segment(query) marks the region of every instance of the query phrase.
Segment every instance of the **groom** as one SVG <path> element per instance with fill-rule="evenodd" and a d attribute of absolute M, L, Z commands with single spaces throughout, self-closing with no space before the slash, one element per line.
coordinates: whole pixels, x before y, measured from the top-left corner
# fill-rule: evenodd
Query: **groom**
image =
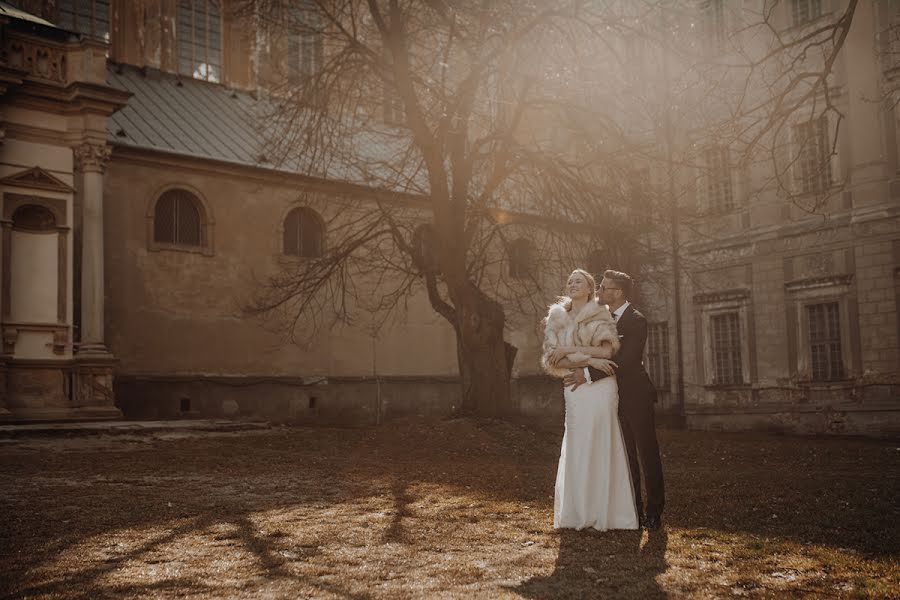
<path fill-rule="evenodd" d="M 629 462 L 636 504 L 642 525 L 652 531 L 659 530 L 664 506 L 664 484 L 658 444 L 656 436 L 653 404 L 656 400 L 656 390 L 643 365 L 643 354 L 647 336 L 647 323 L 645 317 L 628 301 L 633 285 L 633 279 L 625 273 L 607 269 L 599 287 L 599 300 L 608 306 L 613 315 L 621 342 L 621 347 L 613 359 L 616 365 L 614 371 L 618 381 L 619 395 L 618 412 Z M 564 380 L 565 386 L 574 385 L 573 390 L 582 384 L 613 374 L 611 369 L 608 373 L 591 367 L 574 370 Z M 641 467 L 643 469 L 647 498 L 646 514 L 642 511 L 641 478 Z M 586 379 L 586 370 L 591 380 Z"/>

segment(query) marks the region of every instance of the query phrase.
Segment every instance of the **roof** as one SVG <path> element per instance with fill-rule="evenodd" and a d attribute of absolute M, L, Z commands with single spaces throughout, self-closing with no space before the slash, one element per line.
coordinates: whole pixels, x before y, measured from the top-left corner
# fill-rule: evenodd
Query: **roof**
<path fill-rule="evenodd" d="M 263 141 L 254 126 L 254 106 L 257 101 L 249 93 L 227 89 L 222 86 L 188 78 L 182 78 L 154 70 L 111 64 L 108 73 L 108 85 L 133 93 L 127 105 L 111 116 L 107 123 L 110 142 L 118 145 L 157 150 L 193 157 L 217 160 L 253 166 L 263 165 L 260 158 Z"/>
<path fill-rule="evenodd" d="M 6 16 L 10 18 L 26 21 L 44 26 L 55 28 L 55 25 L 47 21 L 28 12 L 15 7 L 8 3 L 0 1 L 0 16 Z"/>
<path fill-rule="evenodd" d="M 271 116 L 276 109 L 271 103 L 245 91 L 230 89 L 221 85 L 150 69 L 110 63 L 108 67 L 108 85 L 132 93 L 127 105 L 111 116 L 107 123 L 109 140 L 113 145 L 160 151 L 172 154 L 268 169 L 275 171 L 314 176 L 363 185 L 409 191 L 409 185 L 400 184 L 385 165 L 396 164 L 394 156 L 404 151 L 407 144 L 400 142 L 396 134 L 391 136 L 368 132 L 354 140 L 345 140 L 329 162 L 327 168 L 318 168 L 313 174 L 303 156 L 296 156 L 274 164 L 266 154 L 272 132 Z"/>

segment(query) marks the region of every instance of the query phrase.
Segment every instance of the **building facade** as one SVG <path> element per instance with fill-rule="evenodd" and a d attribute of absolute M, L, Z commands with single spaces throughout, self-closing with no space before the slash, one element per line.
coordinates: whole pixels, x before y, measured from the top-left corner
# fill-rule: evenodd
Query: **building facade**
<path fill-rule="evenodd" d="M 196 415 L 374 423 L 403 414 L 443 415 L 452 412 L 458 396 L 455 333 L 431 308 L 424 294 L 412 296 L 403 319 L 381 330 L 364 323 L 321 330 L 309 339 L 287 341 L 279 326 L 246 319 L 241 310 L 266 278 L 286 264 L 316 256 L 329 242 L 328 227 L 347 205 L 381 193 L 352 178 L 319 178 L 269 162 L 253 114 L 266 99 L 268 80 L 306 77 L 322 59 L 321 43 L 305 34 L 271 40 L 230 10 L 232 2 L 173 0 L 2 3 L 0 192 L 2 196 L 0 418 L 15 421 L 69 418 L 165 418 Z M 735 169 L 718 148 L 705 152 L 707 167 L 698 184 L 698 202 L 717 208 L 682 231 L 680 285 L 642 288 L 651 324 L 645 361 L 660 391 L 659 413 L 681 415 L 691 427 L 723 429 L 774 428 L 790 431 L 892 435 L 900 431 L 900 321 L 900 192 L 896 101 L 881 101 L 897 76 L 895 63 L 873 43 L 898 19 L 896 2 L 861 3 L 835 70 L 843 119 L 832 155 L 829 124 L 797 122 L 795 130 L 818 143 L 797 150 L 828 161 L 829 173 L 804 173 L 798 160 L 796 197 L 834 188 L 824 209 L 811 215 L 782 190 L 752 184 L 767 177 L 761 165 Z M 560 415 L 561 390 L 539 372 L 540 314 L 514 319 L 507 338 L 519 348 L 513 372 L 517 409 L 525 415 Z M 846 2 L 784 2 L 781 18 L 814 21 L 840 10 Z M 727 22 L 722 3 L 702 3 L 712 39 Z M 396 103 L 384 102 L 385 122 L 399 119 Z M 671 293 L 679 289 L 680 312 Z"/>

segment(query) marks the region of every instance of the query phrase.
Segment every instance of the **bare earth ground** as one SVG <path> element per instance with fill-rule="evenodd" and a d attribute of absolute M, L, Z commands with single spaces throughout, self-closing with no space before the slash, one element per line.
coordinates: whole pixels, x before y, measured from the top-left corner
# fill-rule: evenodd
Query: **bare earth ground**
<path fill-rule="evenodd" d="M 562 430 L 539 430 L 505 422 L 460 419 L 438 422 L 402 422 L 369 429 L 282 428 L 263 432 L 5 440 L 0 448 L 0 598 L 548 598 L 759 597 L 900 597 L 900 506 L 900 450 L 897 443 L 846 438 L 807 438 L 660 430 L 668 497 L 665 530 L 658 533 L 554 531 L 551 526 L 553 484 Z"/>

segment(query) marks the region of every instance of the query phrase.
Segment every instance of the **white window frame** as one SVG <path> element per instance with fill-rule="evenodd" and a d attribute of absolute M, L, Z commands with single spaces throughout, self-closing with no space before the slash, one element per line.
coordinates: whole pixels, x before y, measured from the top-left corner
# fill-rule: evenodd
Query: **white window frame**
<path fill-rule="evenodd" d="M 701 331 L 703 350 L 704 384 L 708 387 L 720 388 L 741 387 L 750 385 L 750 339 L 749 314 L 751 303 L 750 290 L 742 289 L 724 291 L 699 294 L 694 297 L 695 304 L 699 305 L 700 311 Z M 728 313 L 738 313 L 738 330 L 741 358 L 741 376 L 739 381 L 731 383 L 719 383 L 715 381 L 715 362 L 713 350 L 712 327 L 712 317 Z"/>
<path fill-rule="evenodd" d="M 796 329 L 792 334 L 796 342 L 797 354 L 795 368 L 798 382 L 819 386 L 825 386 L 839 384 L 853 378 L 849 303 L 852 293 L 852 275 L 837 275 L 801 280 L 787 283 L 785 287 L 788 303 L 795 319 Z M 840 326 L 841 360 L 843 368 L 844 379 L 835 381 L 813 381 L 807 312 L 807 306 L 831 302 L 837 302 Z"/>

